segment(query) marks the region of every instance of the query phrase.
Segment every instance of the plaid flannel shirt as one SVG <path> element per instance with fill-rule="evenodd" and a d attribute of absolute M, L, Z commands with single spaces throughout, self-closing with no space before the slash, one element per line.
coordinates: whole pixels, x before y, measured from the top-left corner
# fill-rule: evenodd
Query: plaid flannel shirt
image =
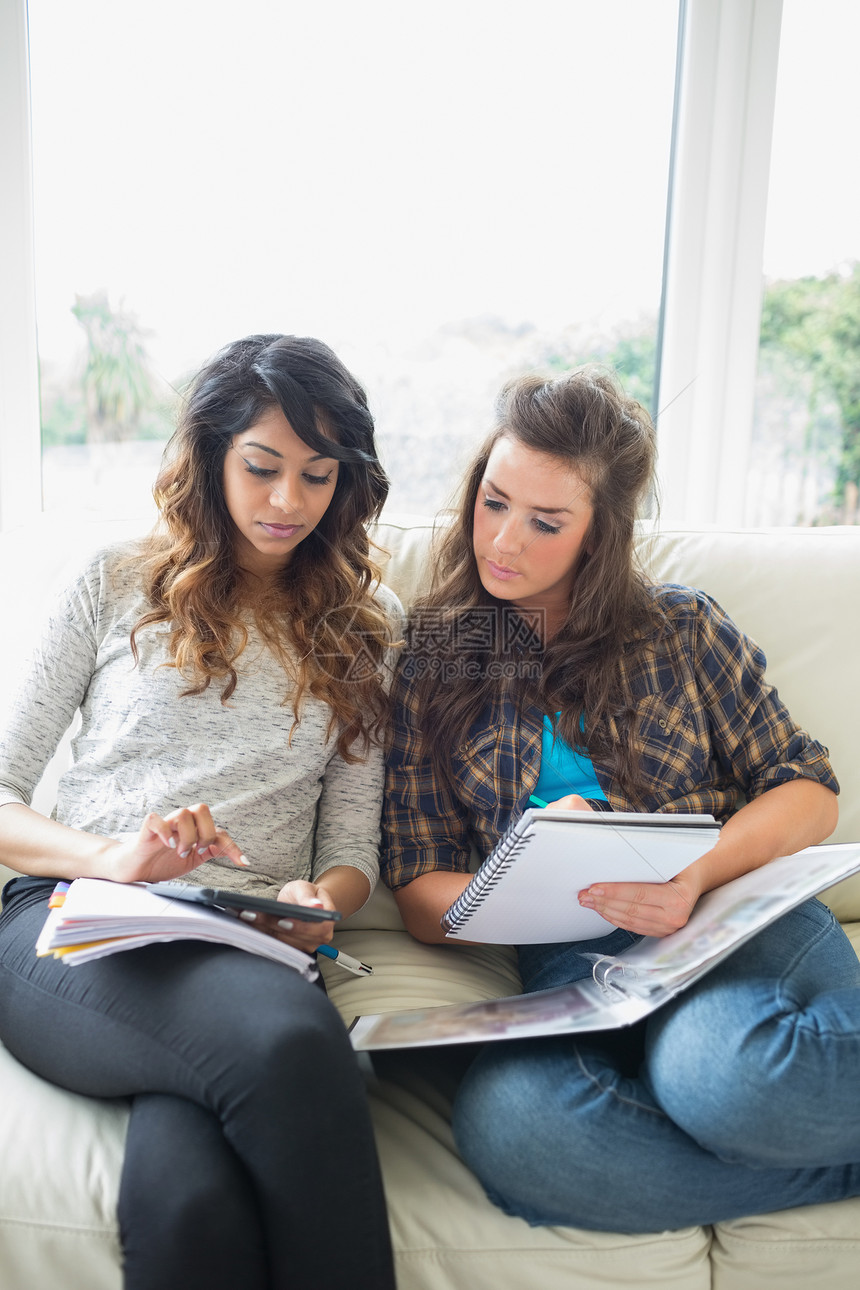
<path fill-rule="evenodd" d="M 668 625 L 657 641 L 639 641 L 625 651 L 621 665 L 637 715 L 636 741 L 646 786 L 645 802 L 637 806 L 616 789 L 605 766 L 593 764 L 610 809 L 711 813 L 722 822 L 748 800 L 777 785 L 798 778 L 811 778 L 839 792 L 827 751 L 793 721 L 774 688 L 764 680 L 765 654 L 745 636 L 712 598 L 692 588 L 666 584 L 653 588 Z M 417 708 L 415 656 L 405 653 L 393 687 L 394 715 L 385 794 L 382 875 L 387 885 L 395 889 L 434 869 L 468 872 L 473 847 L 486 857 L 515 816 L 525 809 L 539 776 L 543 714 L 536 706 L 519 709 L 508 699 L 495 699 L 453 752 L 453 787 L 442 781 L 420 749 L 421 715 Z"/>

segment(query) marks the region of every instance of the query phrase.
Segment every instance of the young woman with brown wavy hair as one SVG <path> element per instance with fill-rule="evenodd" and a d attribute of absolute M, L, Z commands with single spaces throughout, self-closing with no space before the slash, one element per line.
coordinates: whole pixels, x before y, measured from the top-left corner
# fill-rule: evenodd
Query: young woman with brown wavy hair
<path fill-rule="evenodd" d="M 190 391 L 166 463 L 154 487 L 162 524 L 145 554 L 145 587 L 152 606 L 132 633 L 133 647 L 138 628 L 157 622 L 171 622 L 171 649 L 177 668 L 189 676 L 189 693 L 197 693 L 215 681 L 228 701 L 237 683 L 236 663 L 247 643 L 247 614 L 296 683 L 292 701 L 297 715 L 306 692 L 330 704 L 340 755 L 352 759 L 381 731 L 382 700 L 377 669 L 389 635 L 385 609 L 371 593 L 380 575 L 370 556 L 367 522 L 377 517 L 388 491 L 388 481 L 373 449 L 373 424 L 362 389 L 320 341 L 290 337 L 250 337 L 229 347 L 202 373 Z M 285 419 L 317 464 L 303 473 L 306 497 L 298 503 L 304 514 L 324 502 L 316 524 L 302 523 L 288 536 L 260 529 L 260 558 L 241 559 L 251 546 L 231 515 L 224 480 L 249 474 L 259 482 L 260 496 L 271 490 L 277 511 L 285 511 L 289 499 L 281 494 L 279 459 L 263 446 L 244 452 L 243 443 L 256 441 L 261 420 Z"/>
<path fill-rule="evenodd" d="M 0 922 L 0 1037 L 21 1061 L 50 1080 L 83 1094 L 133 1099 L 118 1209 L 128 1290 L 271 1289 L 325 1280 L 343 1290 L 394 1287 L 386 1214 L 363 1085 L 344 1028 L 321 988 L 280 963 L 222 946 L 177 942 L 128 951 L 69 970 L 53 958 L 36 958 L 34 945 L 55 880 L 87 876 L 126 882 L 177 879 L 349 914 L 366 900 L 377 878 L 386 673 L 400 630 L 397 600 L 378 583 L 366 526 L 379 512 L 388 490 L 364 391 L 328 347 L 312 339 L 260 334 L 229 345 L 203 368 L 188 394 L 154 491 L 162 520 L 150 539 L 100 551 L 60 598 L 0 740 L 0 858 L 23 875 L 7 885 Z M 56 818 L 48 821 L 28 806 L 42 770 L 76 711 L 81 715 L 70 768 L 60 780 Z M 246 912 L 259 928 L 309 953 L 332 936 L 333 920 L 312 923 Z M 313 1181 L 323 1168 L 324 1196 Z"/>
<path fill-rule="evenodd" d="M 634 562 L 634 518 L 652 488 L 656 442 L 647 413 L 607 375 L 586 368 L 551 381 L 525 377 L 502 392 L 496 426 L 467 476 L 461 505 L 440 545 L 437 581 L 411 619 L 408 645 L 396 681 L 386 792 L 383 870 L 408 928 L 420 941 L 444 942 L 440 918 L 469 882 L 472 848 L 486 856 L 534 795 L 555 806 L 597 810 L 710 812 L 723 823 L 717 844 L 668 883 L 595 882 L 576 897 L 615 930 L 593 941 L 517 947 L 525 991 L 561 986 L 592 973 L 591 955 L 621 955 L 643 935 L 663 936 L 683 926 L 701 894 L 755 867 L 823 840 L 835 827 L 837 784 L 824 747 L 796 725 L 764 675 L 764 655 L 707 594 L 690 587 L 649 583 Z M 500 1042 L 473 1050 L 453 1104 L 453 1126 L 458 1147 L 496 1205 L 531 1222 L 646 1233 L 860 1194 L 860 1127 L 853 1094 L 860 1061 L 860 963 L 842 929 L 826 906 L 813 899 L 764 930 L 678 998 L 627 1031 Z"/>
<path fill-rule="evenodd" d="M 627 707 L 619 661 L 627 642 L 658 627 L 662 615 L 635 560 L 634 535 L 639 503 L 651 487 L 655 452 L 654 431 L 642 407 L 623 395 L 610 375 L 597 369 L 559 388 L 536 377 L 526 377 L 505 388 L 499 400 L 496 425 L 468 468 L 451 526 L 441 529 L 432 590 L 419 604 L 411 626 L 412 640 L 421 645 L 422 624 L 442 615 L 446 622 L 429 655 L 422 651 L 412 664 L 426 729 L 435 733 L 428 746 L 442 774 L 450 773 L 450 755 L 462 730 L 470 728 L 486 705 L 500 691 L 523 695 L 531 690 L 543 711 L 557 713 L 557 732 L 573 746 L 584 730 L 588 748 L 612 765 L 614 777 L 636 797 L 636 761 L 629 742 L 617 739 L 617 724 Z M 501 507 L 501 502 L 485 495 L 489 460 L 500 441 L 513 439 L 530 452 L 574 464 L 578 473 L 568 502 L 588 515 L 588 539 L 563 571 L 570 590 L 553 605 L 543 596 L 529 606 L 501 569 L 487 579 L 475 554 L 475 518 Z M 554 535 L 555 519 L 550 513 L 533 518 L 533 555 Z M 468 631 L 483 616 L 493 628 L 491 634 Z M 507 604 L 521 607 L 526 613 L 498 612 Z M 438 684 L 447 672 L 448 684 Z"/>

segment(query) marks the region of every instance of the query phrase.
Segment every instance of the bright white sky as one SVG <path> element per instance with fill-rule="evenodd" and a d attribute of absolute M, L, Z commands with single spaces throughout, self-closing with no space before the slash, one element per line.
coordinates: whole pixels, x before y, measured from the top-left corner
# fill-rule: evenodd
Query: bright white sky
<path fill-rule="evenodd" d="M 620 0 L 598 4 L 576 0 L 360 0 L 146 0 L 30 0 L 33 119 L 40 348 L 59 357 L 79 341 L 69 311 L 75 295 L 105 287 L 154 333 L 152 351 L 165 374 L 174 375 L 238 334 L 268 329 L 318 334 L 340 349 L 371 345 L 395 350 L 452 320 L 485 315 L 550 327 L 656 311 L 659 295 L 677 18 L 676 0 Z"/>
<path fill-rule="evenodd" d="M 551 328 L 586 322 L 599 326 L 657 310 L 659 295 L 677 13 L 673 0 L 315 0 L 30 0 L 39 328 L 42 356 L 64 362 L 82 340 L 69 311 L 75 296 L 104 288 L 152 334 L 150 348 L 161 373 L 173 379 L 231 338 L 258 329 L 319 334 L 351 361 L 370 351 L 394 356 L 447 322 L 485 315 Z M 860 254 L 855 90 L 860 8 L 853 0 L 786 0 L 765 267 L 769 277 L 823 272 Z"/>

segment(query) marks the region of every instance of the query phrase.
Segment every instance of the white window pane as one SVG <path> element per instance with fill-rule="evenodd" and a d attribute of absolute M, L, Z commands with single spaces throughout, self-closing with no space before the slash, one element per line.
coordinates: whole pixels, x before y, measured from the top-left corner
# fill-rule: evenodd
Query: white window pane
<path fill-rule="evenodd" d="M 860 183 L 856 161 L 856 50 L 860 35 L 860 8 L 851 0 L 784 0 L 764 261 L 765 287 L 747 523 L 860 523 Z"/>
<path fill-rule="evenodd" d="M 46 505 L 94 506 L 115 513 L 146 504 L 163 431 L 166 395 L 221 344 L 252 331 L 315 334 L 330 343 L 369 388 L 396 508 L 429 511 L 444 503 L 456 472 L 487 425 L 494 395 L 506 376 L 536 366 L 560 367 L 593 358 L 621 362 L 632 392 L 649 398 L 659 300 L 677 25 L 677 0 L 545 1 L 503 6 L 489 0 L 444 0 L 429 7 L 380 2 L 315 4 L 158 0 L 139 6 L 113 0 L 30 0 L 38 310 L 41 358 Z M 94 421 L 98 387 L 91 380 L 86 407 L 82 392 L 87 343 L 71 309 L 78 297 L 133 319 L 151 370 L 153 399 L 123 430 L 130 442 L 74 444 L 69 439 L 119 434 L 116 407 Z"/>

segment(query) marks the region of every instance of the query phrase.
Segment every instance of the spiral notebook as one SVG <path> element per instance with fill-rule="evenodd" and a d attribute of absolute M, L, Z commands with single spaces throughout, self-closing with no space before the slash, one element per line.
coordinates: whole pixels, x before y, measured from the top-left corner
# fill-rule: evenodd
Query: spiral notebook
<path fill-rule="evenodd" d="M 600 812 L 528 808 L 511 826 L 460 896 L 446 912 L 441 921 L 448 937 L 472 941 L 512 944 L 544 943 L 590 939 L 608 934 L 615 926 L 595 912 L 578 905 L 578 892 L 594 882 L 666 882 L 710 849 L 718 839 L 720 827 L 711 815 L 687 814 Z"/>

